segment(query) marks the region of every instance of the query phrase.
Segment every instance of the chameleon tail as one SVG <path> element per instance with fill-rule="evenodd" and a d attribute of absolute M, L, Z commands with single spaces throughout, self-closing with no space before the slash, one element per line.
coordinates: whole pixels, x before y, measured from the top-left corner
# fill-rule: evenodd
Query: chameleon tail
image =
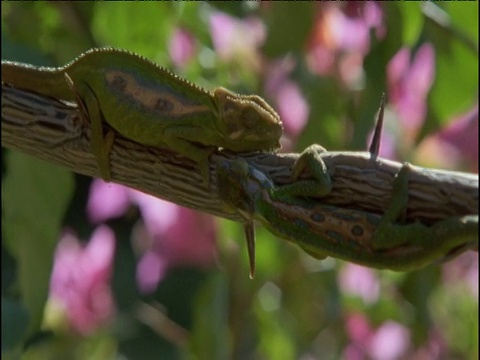
<path fill-rule="evenodd" d="M 2 82 L 10 85 L 16 88 L 34 92 L 43 95 L 58 99 L 69 100 L 75 100 L 74 96 L 68 85 L 64 75 L 63 69 L 51 68 L 40 68 L 42 71 L 37 68 L 30 65 L 7 61 L 2 61 Z"/>

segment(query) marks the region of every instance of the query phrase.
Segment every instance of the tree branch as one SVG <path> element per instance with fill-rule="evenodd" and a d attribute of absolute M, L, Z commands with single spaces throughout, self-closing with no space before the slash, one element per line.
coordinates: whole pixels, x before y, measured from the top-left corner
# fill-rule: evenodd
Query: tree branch
<path fill-rule="evenodd" d="M 90 176 L 99 176 L 96 160 L 90 150 L 90 126 L 81 121 L 74 103 L 66 103 L 2 84 L 2 146 L 24 152 L 40 158 L 66 167 L 75 172 Z M 211 155 L 210 174 L 211 180 L 208 189 L 202 182 L 197 164 L 190 160 L 165 149 L 144 146 L 117 135 L 110 155 L 113 181 L 178 204 L 232 220 L 241 221 L 241 216 L 224 205 L 217 195 L 216 186 L 215 165 L 219 161 L 241 155 L 219 151 Z M 390 202 L 393 180 L 402 164 L 380 158 L 373 159 L 366 152 L 327 152 L 322 156 L 334 181 L 332 193 L 318 201 L 328 204 L 382 214 Z M 406 218 L 411 221 L 417 220 L 430 224 L 448 217 L 478 213 L 478 175 L 413 167 L 409 180 L 409 201 Z M 292 167 L 299 154 L 258 153 L 254 154 L 241 154 L 246 160 L 267 174 L 278 185 L 289 183 Z"/>

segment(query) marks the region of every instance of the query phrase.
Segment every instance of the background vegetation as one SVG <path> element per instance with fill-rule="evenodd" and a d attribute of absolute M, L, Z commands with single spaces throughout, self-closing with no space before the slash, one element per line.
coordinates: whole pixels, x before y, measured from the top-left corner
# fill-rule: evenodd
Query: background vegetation
<path fill-rule="evenodd" d="M 24 358 L 153 359 L 195 358 L 202 359 L 323 359 L 478 358 L 478 253 L 467 253 L 449 263 L 408 273 L 372 270 L 332 259 L 318 261 L 259 227 L 256 279 L 248 279 L 247 258 L 240 225 L 180 208 L 121 187 L 81 176 L 22 154 L 2 150 L 2 353 L 11 358 L 22 351 Z M 212 3 L 2 2 L 2 59 L 60 67 L 91 47 L 110 46 L 127 49 L 145 56 L 208 89 L 221 85 L 238 92 L 259 94 L 278 110 L 285 124 L 283 151 L 299 151 L 316 142 L 331 150 L 365 150 L 382 91 L 387 93 L 387 120 L 382 147 L 382 156 L 419 165 L 474 172 L 478 171 L 478 3 L 374 3 L 370 2 L 289 4 L 246 2 Z"/>

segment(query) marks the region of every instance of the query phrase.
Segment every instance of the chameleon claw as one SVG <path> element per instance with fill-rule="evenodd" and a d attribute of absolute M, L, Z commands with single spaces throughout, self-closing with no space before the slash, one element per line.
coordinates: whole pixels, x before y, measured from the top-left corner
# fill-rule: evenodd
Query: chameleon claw
<path fill-rule="evenodd" d="M 247 247 L 249 259 L 249 263 L 250 271 L 249 275 L 250 279 L 253 279 L 255 275 L 255 230 L 254 226 L 253 221 L 249 221 L 248 223 L 244 225 L 244 229 Z"/>
<path fill-rule="evenodd" d="M 318 144 L 314 144 L 306 148 L 300 155 L 300 156 L 293 165 L 291 180 L 292 184 L 284 185 L 276 190 L 278 194 L 283 194 L 290 195 L 294 194 L 298 196 L 311 197 L 322 197 L 330 193 L 332 189 L 332 181 L 327 167 L 322 159 L 321 154 L 327 150 Z M 309 176 L 315 180 L 298 180 L 304 170 L 308 170 Z"/>

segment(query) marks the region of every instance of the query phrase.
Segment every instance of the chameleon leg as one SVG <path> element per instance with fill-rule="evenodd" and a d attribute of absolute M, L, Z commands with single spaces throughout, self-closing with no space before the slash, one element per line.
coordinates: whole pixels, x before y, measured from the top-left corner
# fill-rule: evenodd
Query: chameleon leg
<path fill-rule="evenodd" d="M 292 184 L 282 186 L 276 190 L 278 194 L 292 195 L 310 197 L 321 197 L 330 193 L 332 189 L 332 182 L 327 168 L 321 157 L 321 153 L 327 151 L 319 145 L 315 144 L 306 148 L 294 164 L 292 172 Z M 314 180 L 302 180 L 296 181 L 301 174 L 305 169 L 309 171 Z"/>
<path fill-rule="evenodd" d="M 109 155 L 115 138 L 115 133 L 113 130 L 109 130 L 104 138 L 103 131 L 103 116 L 100 109 L 97 98 L 91 88 L 86 83 L 74 84 L 68 74 L 65 74 L 66 79 L 75 95 L 78 106 L 79 105 L 81 116 L 86 123 L 90 122 L 91 132 L 90 142 L 91 150 L 97 160 L 100 174 L 103 180 L 107 181 L 107 182 L 111 180 L 111 172 Z"/>
<path fill-rule="evenodd" d="M 408 242 L 408 238 L 389 236 L 388 232 L 391 224 L 404 219 L 408 203 L 408 178 L 411 168 L 409 163 L 404 163 L 393 182 L 392 197 L 391 202 L 386 210 L 379 223 L 372 239 L 372 245 L 374 249 L 391 248 Z"/>
<path fill-rule="evenodd" d="M 418 222 L 405 225 L 392 224 L 385 227 L 383 233 L 375 233 L 374 236 L 379 240 L 385 240 L 391 244 L 398 244 L 388 248 L 384 247 L 378 251 L 378 257 L 384 259 L 385 263 L 381 267 L 399 271 L 408 271 L 423 267 L 433 263 L 443 262 L 448 259 L 450 254 L 478 248 L 478 215 L 470 215 L 468 216 L 447 218 L 438 222 L 431 226 L 426 226 Z"/>
<path fill-rule="evenodd" d="M 192 129 L 188 129 L 176 127 L 166 128 L 164 134 L 163 141 L 168 147 L 170 149 L 177 152 L 186 157 L 194 161 L 198 164 L 203 181 L 203 185 L 208 186 L 210 182 L 210 178 L 209 157 L 215 149 L 215 147 L 207 147 L 197 146 L 192 143 L 188 139 Z M 195 133 L 194 136 L 198 136 L 198 131 L 194 129 Z"/>
<path fill-rule="evenodd" d="M 313 144 L 305 149 L 295 163 L 292 170 L 292 184 L 284 185 L 275 189 L 275 195 L 280 197 L 287 196 L 321 197 L 330 193 L 332 189 L 332 182 L 327 168 L 320 155 L 327 150 L 318 144 Z M 316 250 L 315 252 L 311 251 L 307 248 L 300 245 L 303 250 L 312 256 L 320 260 L 325 259 L 328 255 Z M 306 169 L 315 180 L 297 180 L 301 174 Z"/>

